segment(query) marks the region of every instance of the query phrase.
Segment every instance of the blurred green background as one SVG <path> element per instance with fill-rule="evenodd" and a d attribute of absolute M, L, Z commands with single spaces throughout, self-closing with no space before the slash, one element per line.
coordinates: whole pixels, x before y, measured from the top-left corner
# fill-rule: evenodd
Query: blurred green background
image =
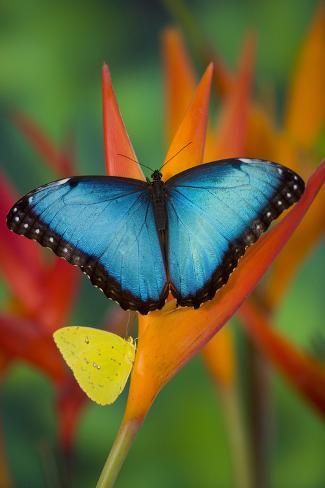
<path fill-rule="evenodd" d="M 22 193 L 53 178 L 11 124 L 8 113 L 16 108 L 28 114 L 58 142 L 68 134 L 73 135 L 80 174 L 104 173 L 101 119 L 101 67 L 104 60 L 109 63 L 122 114 L 139 158 L 150 165 L 158 167 L 164 156 L 164 105 L 159 36 L 162 29 L 173 21 L 163 4 L 157 1 L 91 1 L 7 0 L 0 5 L 0 39 L 1 167 Z M 200 360 L 196 358 L 177 375 L 161 394 L 149 415 L 130 453 L 117 484 L 121 488 L 132 487 L 150 488 L 177 487 L 230 488 L 232 476 L 229 447 L 217 396 Z M 200 27 L 231 67 L 235 65 L 246 30 L 253 27 L 258 35 L 257 70 L 256 85 L 271 84 L 275 87 L 280 111 L 286 85 L 296 60 L 298 49 L 317 5 L 315 0 L 218 1 L 198 0 L 187 2 Z M 56 459 L 52 458 L 52 484 L 45 484 L 43 452 L 52 452 L 56 445 L 56 428 L 52 387 L 45 377 L 23 364 L 16 364 L 5 379 L 1 392 L 1 420 L 5 433 L 5 444 L 14 485 L 20 488 L 55 486 Z M 273 373 L 272 408 L 275 418 L 272 434 L 272 488 L 320 488 L 325 486 L 325 433 L 320 419 L 277 374 Z M 324 327 L 324 253 L 320 246 L 303 265 L 279 312 L 278 325 L 293 340 L 310 350 L 313 337 Z M 77 458 L 72 486 L 83 488 L 93 487 L 118 428 L 126 397 L 124 393 L 114 406 L 103 408 L 89 403 L 82 416 L 77 436 Z M 111 304 L 84 281 L 71 323 L 98 325 Z M 244 333 L 233 323 L 239 346 Z M 0 299 L 4 300 L 6 289 L 2 282 Z M 245 357 L 239 374 L 245 378 Z"/>

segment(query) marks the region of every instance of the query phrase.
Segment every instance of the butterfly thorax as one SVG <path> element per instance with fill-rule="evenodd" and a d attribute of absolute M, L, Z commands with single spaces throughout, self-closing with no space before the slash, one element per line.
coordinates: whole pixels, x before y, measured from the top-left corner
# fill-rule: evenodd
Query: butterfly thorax
<path fill-rule="evenodd" d="M 158 170 L 156 170 L 152 173 L 151 177 L 153 181 L 161 181 L 162 177 L 162 173 Z"/>
<path fill-rule="evenodd" d="M 159 232 L 166 230 L 167 224 L 166 201 L 166 195 L 165 184 L 162 180 L 162 174 L 157 170 L 152 173 L 152 181 L 150 182 L 151 196 L 153 204 L 154 211 L 157 228 Z"/>

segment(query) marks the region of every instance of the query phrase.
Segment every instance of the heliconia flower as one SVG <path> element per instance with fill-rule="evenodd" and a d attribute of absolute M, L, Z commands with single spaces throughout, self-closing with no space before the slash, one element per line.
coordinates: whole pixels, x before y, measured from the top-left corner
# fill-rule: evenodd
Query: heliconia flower
<path fill-rule="evenodd" d="M 176 308 L 175 300 L 169 301 L 162 310 L 153 312 L 146 316 L 139 315 L 138 345 L 125 415 L 117 438 L 97 486 L 111 486 L 116 476 L 134 436 L 144 419 L 154 400 L 163 386 L 198 352 L 204 347 L 207 343 L 235 312 L 260 280 L 304 216 L 325 179 L 325 165 L 323 164 L 309 181 L 306 190 L 299 203 L 287 213 L 286 217 L 248 251 L 226 285 L 221 289 L 213 300 L 201 306 L 199 310 L 188 308 Z M 205 137 L 208 119 L 208 104 L 212 71 L 211 65 L 206 71 L 196 90 L 191 104 L 168 150 L 166 160 L 181 148 L 187 146 L 172 163 L 165 167 L 164 179 L 176 173 L 201 162 L 203 158 Z M 115 156 L 121 150 L 116 142 L 125 128 L 121 119 L 117 123 L 116 114 L 120 117 L 112 91 L 111 81 L 106 66 L 104 66 L 103 86 L 104 104 L 104 112 L 114 108 L 113 126 L 110 126 L 109 113 L 103 113 L 107 124 L 104 129 L 110 136 L 104 134 L 105 143 L 110 145 L 109 152 Z M 107 162 L 108 174 L 119 175 L 114 159 L 112 163 L 108 157 Z M 134 171 L 134 163 L 129 162 L 123 166 L 123 175 L 129 176 L 127 169 Z M 123 149 L 128 154 L 132 154 L 134 149 L 130 146 Z M 124 143 L 129 140 L 126 131 L 122 137 Z M 114 125 L 119 130 L 114 136 Z"/>
<path fill-rule="evenodd" d="M 231 329 L 227 327 L 214 336 L 202 350 L 202 358 L 217 388 L 227 427 L 227 433 L 232 449 L 233 468 L 234 476 L 242 486 L 250 486 L 250 463 L 244 426 L 241 417 L 237 387 L 236 361 L 235 348 Z M 218 127 L 222 127 L 219 134 L 210 122 L 208 127 L 204 154 L 204 161 L 210 161 L 233 155 L 233 151 L 237 149 L 239 154 L 245 154 L 244 145 L 246 131 L 249 101 L 249 92 L 252 51 L 252 45 L 248 42 L 244 48 L 239 71 L 233 83 L 233 89 L 229 92 Z M 173 28 L 169 28 L 164 31 L 162 36 L 163 56 L 163 63 L 165 75 L 165 104 L 167 108 L 166 119 L 168 142 L 185 114 L 195 90 L 195 84 L 194 69 L 187 54 L 182 37 L 179 31 Z"/>
<path fill-rule="evenodd" d="M 316 13 L 309 32 L 303 44 L 294 76 L 289 87 L 284 126 L 275 145 L 278 151 L 277 158 L 287 161 L 288 165 L 307 178 L 317 163 L 317 153 L 315 145 L 321 130 L 325 124 L 325 96 L 323 87 L 325 83 L 325 67 L 322 61 L 325 48 L 325 10 L 322 3 Z M 265 304 L 270 310 L 279 304 L 299 265 L 310 253 L 320 240 L 325 230 L 324 208 L 325 204 L 325 196 L 323 191 L 317 200 L 284 251 L 276 261 L 264 291 Z"/>
<path fill-rule="evenodd" d="M 147 316 L 140 317 L 139 324 L 139 341 L 135 364 L 132 376 L 128 403 L 123 425 L 129 422 L 141 423 L 159 391 L 193 355 L 197 353 L 233 314 L 256 285 L 271 264 L 301 220 L 308 209 L 325 180 L 325 163 L 323 163 L 308 182 L 306 190 L 299 203 L 287 214 L 285 218 L 248 250 L 228 282 L 212 301 L 204 305 L 198 310 L 181 308 L 175 310 L 175 303 L 171 302 L 160 312 L 154 312 Z"/>
<path fill-rule="evenodd" d="M 252 76 L 252 55 L 254 48 L 253 39 L 250 35 L 247 40 L 240 63 L 241 67 L 236 77 L 232 77 L 232 85 L 233 89 L 228 91 L 228 95 L 223 94 L 224 104 L 218 128 L 222 128 L 221 133 L 216 132 L 216 136 L 211 135 L 212 130 L 208 131 L 205 157 L 206 161 L 224 157 L 239 156 L 243 154 L 248 154 L 255 157 L 269 158 L 286 162 L 286 157 L 279 152 L 279 135 L 275 130 L 274 125 L 257 105 L 249 101 L 249 80 Z M 267 287 L 273 295 L 281 296 L 286 288 L 290 279 L 296 267 L 306 254 L 306 249 L 311 248 L 318 239 L 323 231 L 324 192 L 322 192 L 316 200 L 300 226 L 274 264 L 275 271 L 269 273 L 270 277 L 267 281 Z M 184 43 L 179 32 L 169 28 L 167 32 L 167 42 L 165 37 L 164 60 L 168 54 L 168 36 L 174 39 L 172 59 L 182 60 L 179 64 L 186 73 L 192 73 L 193 69 L 185 52 Z M 233 369 L 234 357 L 230 361 L 226 354 L 220 361 L 216 358 L 214 368 L 212 367 L 213 359 L 213 347 L 218 353 L 218 334 L 208 349 L 209 369 L 214 372 L 214 377 L 217 382 L 222 381 L 225 373 L 221 364 L 232 365 L 229 370 Z M 186 102 L 185 100 L 182 107 L 176 104 L 175 110 L 185 112 Z M 220 153 L 216 152 L 216 137 L 219 145 L 221 140 L 222 149 Z M 171 78 L 169 91 L 172 91 L 174 78 Z M 318 70 L 324 71 L 323 64 L 318 63 Z M 177 84 L 182 73 L 178 71 Z M 302 373 L 304 366 L 303 361 L 300 366 Z M 231 347 L 226 350 L 231 355 Z M 276 355 L 271 356 L 276 361 Z M 295 167 L 298 172 L 301 168 Z M 258 295 L 261 299 L 261 290 Z M 229 372 L 228 379 L 232 376 Z M 292 378 L 293 384 L 296 378 Z M 290 157 L 289 163 L 293 161 Z M 301 112 L 300 117 L 304 117 Z M 219 357 L 215 353 L 215 358 Z M 318 32 L 318 40 L 320 36 Z"/>
<path fill-rule="evenodd" d="M 275 124 L 263 110 L 261 106 L 249 101 L 249 86 L 247 74 L 251 72 L 253 46 L 252 37 L 248 37 L 240 65 L 242 67 L 237 76 L 228 76 L 229 90 L 222 91 L 223 101 L 223 109 L 221 113 L 221 120 L 232 120 L 234 124 L 222 122 L 221 128 L 228 126 L 228 130 L 222 129 L 224 135 L 220 136 L 217 131 L 215 136 L 208 131 L 205 156 L 205 160 L 213 160 L 217 157 L 238 156 L 245 154 L 255 157 L 278 161 L 282 161 L 306 177 L 310 175 L 313 165 L 312 147 L 309 148 L 311 154 L 306 155 L 307 146 L 296 137 L 293 143 L 293 137 L 289 137 L 287 128 L 279 130 L 275 128 Z M 297 268 L 323 235 L 325 226 L 324 216 L 325 194 L 321 192 L 299 227 L 275 262 L 262 288 L 258 290 L 259 299 L 269 311 L 275 308 L 280 302 Z M 298 81 L 294 79 L 292 83 L 293 89 L 297 93 L 297 86 L 302 87 L 300 79 L 305 80 L 304 87 L 310 82 L 320 101 L 316 117 L 317 123 L 312 122 L 310 127 L 314 127 L 314 141 L 324 119 L 322 102 L 324 95 L 318 81 L 324 79 L 324 63 L 314 61 L 324 50 L 325 34 L 324 9 L 321 7 L 316 14 L 314 23 L 303 48 L 302 60 L 296 74 Z M 288 111 L 293 110 L 298 119 L 296 124 L 292 115 L 285 117 L 291 120 L 291 125 L 299 126 L 299 120 L 308 120 L 311 108 L 314 104 L 310 105 L 306 113 L 304 113 L 305 101 L 294 105 L 288 104 Z M 223 143 L 223 151 L 216 154 L 216 137 L 230 143 Z M 177 30 L 178 46 L 178 58 L 184 50 L 181 34 Z M 304 67 L 314 64 L 310 74 Z M 301 87 L 299 92 L 295 97 L 303 98 Z M 242 131 L 238 131 L 238 124 L 241 124 Z M 227 78 L 222 74 L 222 83 Z M 310 95 L 308 87 L 308 94 L 313 100 L 314 95 Z M 187 67 L 187 72 L 191 71 L 192 67 Z M 304 367 L 303 361 L 301 365 L 301 373 Z M 246 97 L 242 97 L 241 93 L 246 93 Z M 269 359 L 276 360 L 274 355 Z M 300 150 L 304 145 L 304 152 Z M 215 75 L 219 76 L 220 70 Z M 246 125 L 240 121 L 246 121 Z M 293 384 L 296 378 L 292 378 Z"/>
<path fill-rule="evenodd" d="M 283 129 L 278 130 L 276 121 L 271 120 L 269 113 L 255 102 L 250 102 L 248 109 L 248 122 L 246 126 L 246 135 L 242 134 L 243 147 L 234 147 L 235 151 L 232 155 L 246 154 L 252 157 L 283 162 L 306 178 L 310 175 L 317 161 L 315 144 L 321 128 L 325 125 L 324 112 L 324 64 L 321 60 L 325 50 L 325 33 L 324 10 L 323 4 L 316 14 L 314 23 L 305 43 L 298 67 L 288 95 L 287 111 L 284 117 Z M 324 218 L 325 196 L 322 191 L 283 251 L 278 257 L 263 284 L 257 291 L 259 301 L 264 305 L 265 319 L 270 322 L 272 313 L 280 303 L 298 267 L 319 241 L 324 232 L 325 223 Z M 295 387 L 299 378 L 303 378 L 306 364 L 306 353 L 299 351 L 293 346 L 288 345 L 285 350 L 288 357 L 286 364 L 293 362 L 296 367 L 284 369 L 276 349 L 276 341 L 271 341 L 270 347 L 263 347 L 271 333 L 265 327 L 260 329 L 259 343 L 253 333 L 256 329 L 253 322 L 250 327 L 246 325 L 246 330 L 260 350 L 265 354 L 274 366 L 285 374 L 291 384 Z M 215 84 L 217 97 L 222 97 L 224 103 L 223 114 L 232 97 L 236 100 L 236 92 L 240 91 L 240 86 L 233 90 L 234 76 L 225 76 L 223 71 L 217 70 L 214 77 L 219 78 Z M 311 366 L 309 379 L 316 388 L 324 387 L 317 367 Z M 247 113 L 241 114 L 239 110 L 240 105 L 234 105 L 234 129 L 229 131 L 229 141 L 232 142 L 231 135 L 236 133 L 236 121 L 246 120 Z M 206 152 L 206 160 L 213 160 L 215 138 L 208 134 Z M 303 398 L 311 405 L 315 405 L 312 391 L 308 388 L 298 388 Z M 220 363 L 216 360 L 216 367 L 212 370 L 213 376 L 221 391 L 222 370 L 218 368 Z M 277 339 L 286 345 L 287 341 L 278 332 Z M 208 367 L 213 362 L 211 353 Z M 261 420 L 266 412 L 260 411 Z M 218 157 L 228 156 L 226 151 Z M 211 347 L 218 344 L 217 337 Z M 309 129 L 305 133 L 304 128 L 307 124 Z M 252 315 L 247 315 L 247 323 Z M 201 36 L 199 28 L 196 35 Z M 261 432 L 259 440 L 264 436 Z M 260 456 L 258 463 L 262 465 Z M 224 89 L 225 82 L 229 85 Z M 314 373 L 313 381 L 310 376 Z M 249 299 L 246 306 L 250 306 Z"/>
<path fill-rule="evenodd" d="M 289 167 L 301 174 L 304 178 L 308 178 L 319 159 L 316 154 L 315 143 L 325 123 L 325 109 L 324 92 L 325 68 L 322 60 L 325 47 L 325 10 L 322 3 L 316 13 L 310 30 L 303 44 L 296 71 L 288 91 L 288 100 L 282 128 L 276 129 L 276 122 L 271 120 L 267 113 L 256 103 L 250 103 L 248 118 L 249 119 L 245 153 L 252 157 L 284 162 Z M 267 281 L 264 291 L 265 306 L 270 309 L 279 305 L 298 267 L 319 241 L 324 232 L 325 224 L 323 216 L 324 196 L 320 196 L 310 210 L 297 231 L 275 263 Z M 229 89 L 225 91 L 231 95 L 231 87 L 233 76 L 228 77 Z M 227 100 L 223 90 L 217 93 Z M 220 78 L 223 83 L 226 78 L 222 73 Z"/>
<path fill-rule="evenodd" d="M 79 282 L 79 274 L 66 262 L 58 258 L 45 261 L 40 247 L 32 241 L 23 241 L 15 234 L 10 232 L 5 224 L 7 213 L 17 199 L 17 193 L 9 183 L 4 174 L 0 174 L 0 271 L 6 282 L 9 292 L 9 300 L 5 311 L 0 317 L 0 348 L 5 360 L 5 366 L 14 360 L 22 360 L 43 371 L 55 385 L 58 393 L 58 409 L 60 430 L 62 435 L 61 442 L 65 448 L 71 445 L 74 434 L 72 427 L 78 420 L 77 404 L 80 410 L 86 399 L 85 395 L 77 391 L 65 366 L 52 340 L 52 332 L 65 323 L 72 309 Z M 59 176 L 66 176 L 65 171 L 75 173 L 73 160 L 67 149 L 57 150 L 55 146 L 32 120 L 24 114 L 14 114 L 14 121 L 39 154 Z M 66 412 L 75 411 L 75 421 L 66 421 Z M 67 384 L 71 386 L 71 396 L 61 396 L 61 389 L 67 390 Z M 65 398 L 65 411 L 61 408 L 62 398 Z M 73 408 L 68 405 L 70 400 Z"/>

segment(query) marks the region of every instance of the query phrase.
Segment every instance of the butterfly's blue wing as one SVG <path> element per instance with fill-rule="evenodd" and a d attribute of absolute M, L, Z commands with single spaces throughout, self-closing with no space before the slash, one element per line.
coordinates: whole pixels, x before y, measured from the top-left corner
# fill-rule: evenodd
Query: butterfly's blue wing
<path fill-rule="evenodd" d="M 96 176 L 94 177 L 73 177 L 48 184 L 26 195 L 13 207 L 8 216 L 8 226 L 16 232 L 36 240 L 73 264 L 79 266 L 90 278 L 93 284 L 102 289 L 107 296 L 119 302 L 123 308 L 139 310 L 142 314 L 163 306 L 167 293 L 167 284 L 164 262 L 154 219 L 153 209 L 148 190 L 148 184 L 142 181 L 116 177 Z"/>
<path fill-rule="evenodd" d="M 203 302 L 213 297 L 217 289 L 227 282 L 228 278 L 249 245 L 257 240 L 275 218 L 285 209 L 298 200 L 304 189 L 304 184 L 300 177 L 290 170 L 277 164 L 253 159 L 230 159 L 196 166 L 175 176 L 166 182 L 168 221 L 168 255 L 169 276 L 172 292 L 180 305 L 197 307 Z"/>

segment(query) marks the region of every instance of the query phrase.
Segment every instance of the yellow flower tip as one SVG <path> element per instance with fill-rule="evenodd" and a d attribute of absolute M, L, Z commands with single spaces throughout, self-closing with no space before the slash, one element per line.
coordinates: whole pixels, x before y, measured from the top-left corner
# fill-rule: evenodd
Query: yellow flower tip
<path fill-rule="evenodd" d="M 203 159 L 208 118 L 211 83 L 213 72 L 213 64 L 210 63 L 205 72 L 194 94 L 191 105 L 187 111 L 183 120 L 179 127 L 177 132 L 168 150 L 165 162 L 172 158 L 172 161 L 165 166 L 162 171 L 164 179 L 168 179 L 175 174 L 201 163 Z M 182 152 L 178 152 L 183 148 Z M 177 157 L 173 158 L 178 153 Z"/>

